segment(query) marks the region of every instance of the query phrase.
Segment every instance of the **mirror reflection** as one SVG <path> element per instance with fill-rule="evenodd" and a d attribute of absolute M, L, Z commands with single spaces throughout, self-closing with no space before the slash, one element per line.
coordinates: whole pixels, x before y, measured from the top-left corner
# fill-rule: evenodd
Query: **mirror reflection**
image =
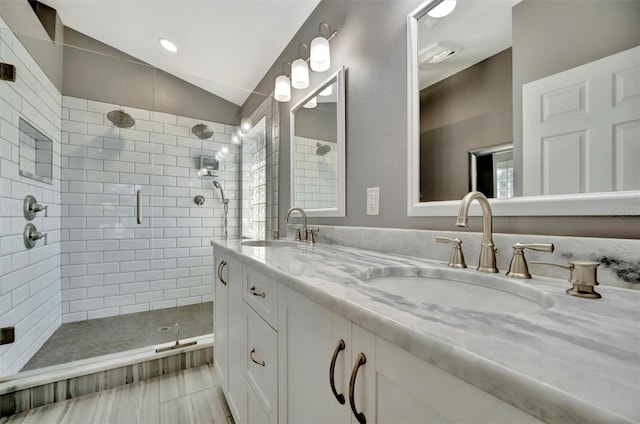
<path fill-rule="evenodd" d="M 300 207 L 314 216 L 344 216 L 344 94 L 341 70 L 320 86 L 291 110 L 292 140 L 291 144 L 292 172 L 292 207 Z"/>
<path fill-rule="evenodd" d="M 478 189 L 490 197 L 533 196 L 604 192 L 640 189 L 640 172 L 636 164 L 640 153 L 640 97 L 634 88 L 640 78 L 640 36 L 623 16 L 638 16 L 638 3 L 597 1 L 579 2 L 520 0 L 458 0 L 455 10 L 446 17 L 434 18 L 426 13 L 419 18 L 417 28 L 420 156 L 418 198 L 423 202 L 460 199 L 469 190 Z M 480 154 L 513 144 L 513 159 L 507 160 L 503 154 Z M 589 44 L 581 34 L 595 29 L 599 41 L 597 45 Z"/>

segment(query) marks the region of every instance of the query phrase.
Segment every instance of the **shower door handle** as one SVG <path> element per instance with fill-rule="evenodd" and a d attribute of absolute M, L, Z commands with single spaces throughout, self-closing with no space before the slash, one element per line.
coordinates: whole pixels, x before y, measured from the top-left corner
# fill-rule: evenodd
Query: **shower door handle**
<path fill-rule="evenodd" d="M 136 201 L 136 218 L 137 224 L 142 224 L 142 194 L 141 190 L 137 190 L 136 195 L 137 200 Z"/>

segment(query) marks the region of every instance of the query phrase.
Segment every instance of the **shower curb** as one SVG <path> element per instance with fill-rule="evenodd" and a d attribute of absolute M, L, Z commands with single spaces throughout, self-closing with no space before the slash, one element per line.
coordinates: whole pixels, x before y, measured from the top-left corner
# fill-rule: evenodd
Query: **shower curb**
<path fill-rule="evenodd" d="M 155 349 L 137 349 L 132 351 L 77 362 L 63 366 L 57 366 L 26 373 L 10 380 L 0 380 L 0 417 L 4 417 L 49 404 L 145 380 L 183 370 L 213 363 L 213 336 L 206 336 L 188 340 L 198 340 L 198 344 L 170 351 L 155 354 Z"/>

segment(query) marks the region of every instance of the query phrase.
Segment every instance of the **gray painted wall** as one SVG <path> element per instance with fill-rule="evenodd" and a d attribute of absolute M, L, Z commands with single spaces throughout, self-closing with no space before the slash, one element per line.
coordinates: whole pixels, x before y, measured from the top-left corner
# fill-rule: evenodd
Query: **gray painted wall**
<path fill-rule="evenodd" d="M 240 118 L 238 106 L 165 72 L 143 63 L 135 58 L 72 29 L 65 27 L 64 68 L 62 90 L 63 95 L 116 104 L 223 123 L 233 125 L 238 125 Z"/>
<path fill-rule="evenodd" d="M 318 103 L 317 107 L 310 109 L 300 108 L 295 113 L 295 131 L 297 136 L 332 142 L 337 143 L 337 118 L 336 103 Z"/>
<path fill-rule="evenodd" d="M 448 78 L 422 90 L 420 94 L 420 190 L 424 201 L 461 199 L 469 190 L 468 154 L 470 150 L 502 144 L 511 143 L 513 135 L 512 114 L 512 106 L 511 49 L 507 49 Z"/>
<path fill-rule="evenodd" d="M 290 204 L 289 172 L 289 108 L 298 101 L 341 65 L 347 68 L 346 76 L 347 216 L 343 218 L 314 218 L 311 222 L 328 225 L 340 225 L 448 230 L 454 229 L 454 217 L 407 217 L 407 119 L 406 16 L 423 0 L 345 0 L 339 1 L 323 0 L 292 40 L 254 91 L 267 94 L 273 91 L 275 77 L 282 72 L 282 63 L 296 59 L 298 43 L 311 41 L 317 34 L 318 25 L 323 21 L 340 32 L 331 43 L 332 55 L 332 69 L 323 74 L 312 74 L 310 90 L 293 90 L 290 103 L 280 103 L 281 122 L 280 187 L 280 223 Z M 640 219 L 636 217 L 498 217 L 493 220 L 495 232 L 527 234 L 570 235 L 601 237 L 640 238 Z M 380 216 L 366 216 L 366 187 L 380 187 Z M 543 33 L 557 45 L 567 32 L 565 27 L 557 33 L 545 23 L 544 30 L 537 26 L 536 34 Z M 261 102 L 261 96 L 253 95 L 242 107 L 242 117 L 247 115 Z M 480 219 L 471 219 L 470 231 L 481 231 Z M 574 7 L 582 2 L 568 1 L 571 21 L 575 21 Z M 545 20 L 536 14 L 538 25 Z M 605 8 L 609 2 L 603 1 Z"/>
<path fill-rule="evenodd" d="M 24 46 L 58 90 L 62 88 L 63 56 L 62 43 L 64 39 L 62 23 L 56 14 L 55 21 L 55 40 L 57 44 L 52 43 L 50 37 L 31 7 L 27 1 L 8 1 L 0 0 L 0 15 Z"/>

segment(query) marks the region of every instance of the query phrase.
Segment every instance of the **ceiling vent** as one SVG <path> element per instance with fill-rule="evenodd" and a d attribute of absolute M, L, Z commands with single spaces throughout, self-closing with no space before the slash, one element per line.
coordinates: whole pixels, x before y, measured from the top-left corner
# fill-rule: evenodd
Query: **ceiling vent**
<path fill-rule="evenodd" d="M 437 42 L 426 47 L 426 48 L 419 52 L 418 59 L 420 64 L 435 64 L 440 63 L 450 58 L 461 51 L 463 47 L 449 43 L 443 42 Z"/>

